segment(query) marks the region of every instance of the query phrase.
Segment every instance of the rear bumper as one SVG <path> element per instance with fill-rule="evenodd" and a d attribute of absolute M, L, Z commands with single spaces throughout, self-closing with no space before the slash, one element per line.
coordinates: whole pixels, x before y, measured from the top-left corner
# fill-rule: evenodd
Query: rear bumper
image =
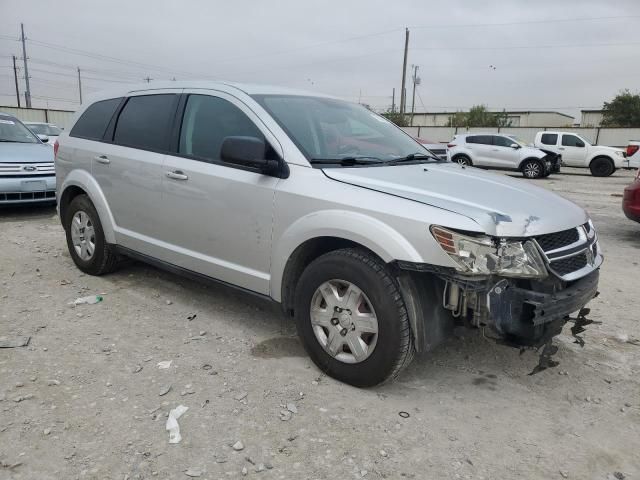
<path fill-rule="evenodd" d="M 623 210 L 627 218 L 640 223 L 640 181 L 637 180 L 633 183 L 624 189 L 622 206 Z"/>
<path fill-rule="evenodd" d="M 27 203 L 50 202 L 55 202 L 56 182 L 56 178 L 54 174 L 49 176 L 38 176 L 8 177 L 0 178 L 0 205 Z"/>

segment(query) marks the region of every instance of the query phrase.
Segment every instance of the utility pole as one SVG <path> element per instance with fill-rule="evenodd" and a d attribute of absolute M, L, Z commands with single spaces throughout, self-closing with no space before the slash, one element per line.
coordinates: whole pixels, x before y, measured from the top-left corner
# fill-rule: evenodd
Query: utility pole
<path fill-rule="evenodd" d="M 392 93 L 392 101 L 391 112 L 394 113 L 395 113 L 395 88 L 393 88 Z"/>
<path fill-rule="evenodd" d="M 82 92 L 81 75 L 81 71 L 79 67 L 77 67 L 78 79 L 79 97 L 80 104 L 82 104 Z"/>
<path fill-rule="evenodd" d="M 412 97 L 411 118 L 410 125 L 413 126 L 414 117 L 415 111 L 415 101 L 416 85 L 420 85 L 420 79 L 417 75 L 417 70 L 418 72 L 419 66 L 417 65 L 413 65 L 413 90 Z"/>
<path fill-rule="evenodd" d="M 14 54 L 12 57 L 13 61 L 13 64 L 14 76 L 16 93 L 17 105 L 19 109 L 21 106 L 19 90 L 18 81 L 17 69 L 16 62 L 16 58 Z"/>
<path fill-rule="evenodd" d="M 23 23 L 21 23 L 21 38 L 23 54 L 24 66 L 25 85 L 26 87 L 25 94 L 26 108 L 32 108 L 31 99 L 31 94 L 29 81 L 28 66 L 26 50 L 24 28 Z"/>
<path fill-rule="evenodd" d="M 406 72 L 408 51 L 409 39 L 409 30 L 410 29 L 406 28 L 405 35 L 405 42 L 403 63 L 402 78 L 402 82 L 400 104 L 400 114 L 404 114 L 406 107 L 406 90 L 405 86 L 406 82 Z"/>

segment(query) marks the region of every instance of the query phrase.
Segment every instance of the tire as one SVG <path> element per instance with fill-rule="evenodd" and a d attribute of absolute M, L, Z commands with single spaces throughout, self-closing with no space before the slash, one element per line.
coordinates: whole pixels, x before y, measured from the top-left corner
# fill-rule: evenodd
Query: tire
<path fill-rule="evenodd" d="M 615 172 L 615 166 L 611 159 L 607 157 L 596 157 L 590 164 L 590 168 L 591 174 L 595 177 L 607 177 L 611 175 Z"/>
<path fill-rule="evenodd" d="M 316 365 L 327 374 L 343 382 L 359 387 L 371 387 L 396 377 L 413 359 L 414 351 L 413 339 L 406 307 L 396 282 L 379 259 L 362 250 L 349 248 L 330 252 L 321 256 L 308 265 L 301 276 L 296 289 L 295 308 L 295 318 L 298 333 L 308 354 Z M 357 309 L 368 326 L 361 327 L 363 320 L 352 314 L 354 309 L 349 307 L 348 298 L 353 298 Z M 357 345 L 355 350 L 350 345 Z"/>
<path fill-rule="evenodd" d="M 534 179 L 538 179 L 543 177 L 545 173 L 545 169 L 544 165 L 539 161 L 534 159 L 530 159 L 524 161 L 521 167 L 522 174 L 525 178 Z"/>
<path fill-rule="evenodd" d="M 97 211 L 88 196 L 83 194 L 75 197 L 71 202 L 66 210 L 64 224 L 69 252 L 76 266 L 82 271 L 91 275 L 101 275 L 111 272 L 116 268 L 118 259 L 113 247 L 107 244 Z"/>
<path fill-rule="evenodd" d="M 459 164 L 463 166 L 472 166 L 473 164 L 470 158 L 465 155 L 458 155 L 453 158 L 453 162 Z"/>

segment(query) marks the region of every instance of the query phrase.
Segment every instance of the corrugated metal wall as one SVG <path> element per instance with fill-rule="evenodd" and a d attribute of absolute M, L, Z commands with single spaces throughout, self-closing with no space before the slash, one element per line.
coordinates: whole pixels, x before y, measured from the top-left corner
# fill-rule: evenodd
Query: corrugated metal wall
<path fill-rule="evenodd" d="M 33 108 L 30 109 L 7 106 L 0 106 L 0 111 L 14 116 L 23 121 L 48 122 L 56 125 L 64 129 L 68 129 L 70 126 L 70 122 L 74 112 L 72 111 L 57 110 Z"/>

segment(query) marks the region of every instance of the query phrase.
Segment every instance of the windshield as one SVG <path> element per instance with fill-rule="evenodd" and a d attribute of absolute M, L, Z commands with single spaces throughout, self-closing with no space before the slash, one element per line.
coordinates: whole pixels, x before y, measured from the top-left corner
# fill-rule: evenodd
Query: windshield
<path fill-rule="evenodd" d="M 338 100 L 316 97 L 280 95 L 262 95 L 254 97 L 274 118 L 287 133 L 292 140 L 312 163 L 338 163 L 344 159 L 357 160 L 357 164 L 369 164 L 385 162 L 400 159 L 413 160 L 412 154 L 416 157 L 429 156 L 430 161 L 434 159 L 430 152 L 392 123 L 362 106 Z M 343 167 L 349 165 L 342 162 Z"/>
<path fill-rule="evenodd" d="M 508 135 L 508 137 L 512 139 L 518 144 L 523 147 L 532 146 L 532 144 L 523 140 L 515 135 Z"/>
<path fill-rule="evenodd" d="M 45 124 L 26 124 L 34 133 L 41 135 L 54 136 L 59 136 L 61 132 L 61 129 L 53 125 Z"/>
<path fill-rule="evenodd" d="M 11 117 L 0 116 L 0 142 L 31 143 L 39 143 L 38 139 L 28 128 L 18 121 Z"/>

